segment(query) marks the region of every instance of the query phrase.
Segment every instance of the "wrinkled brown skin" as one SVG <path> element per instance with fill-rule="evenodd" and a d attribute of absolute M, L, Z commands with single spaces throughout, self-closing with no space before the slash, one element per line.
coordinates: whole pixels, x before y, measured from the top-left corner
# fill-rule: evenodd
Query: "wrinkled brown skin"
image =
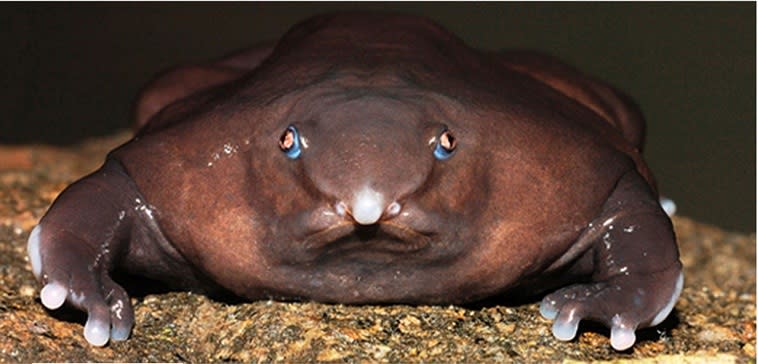
<path fill-rule="evenodd" d="M 681 267 L 670 221 L 658 205 L 654 181 L 640 154 L 644 131 L 643 117 L 628 97 L 550 57 L 526 51 L 492 52 L 477 51 L 430 21 L 419 17 L 361 14 L 317 16 L 294 27 L 277 44 L 257 46 L 211 63 L 176 68 L 155 79 L 141 94 L 135 115 L 140 129 L 134 139 L 111 153 L 102 169 L 67 188 L 41 222 L 42 283 L 71 276 L 69 289 L 95 298 L 73 304 L 128 332 L 131 324 L 102 312 L 104 306 L 127 294 L 107 276 L 117 268 L 191 289 L 223 289 L 250 300 L 274 298 L 350 303 L 395 302 L 420 303 L 464 303 L 506 293 L 525 285 L 539 291 L 585 281 L 622 288 L 601 297 L 585 285 L 570 286 L 593 297 L 566 301 L 580 316 L 612 325 L 612 316 L 618 313 L 643 328 L 670 298 Z M 362 227 L 352 219 L 350 207 L 356 193 L 367 185 L 383 195 L 385 206 L 397 201 L 402 207 L 398 215 L 385 211 L 378 223 Z M 287 126 L 294 124 L 307 143 L 299 159 L 288 159 L 277 144 Z M 430 143 L 446 125 L 459 142 L 451 159 L 435 160 Z M 349 206 L 345 215 L 334 212 L 341 201 Z M 634 292 L 638 289 L 649 293 L 638 303 Z M 635 226 L 635 233 L 623 233 L 621 228 Z M 49 267 L 68 267 L 62 273 Z M 600 238 L 607 233 L 612 245 Z"/>

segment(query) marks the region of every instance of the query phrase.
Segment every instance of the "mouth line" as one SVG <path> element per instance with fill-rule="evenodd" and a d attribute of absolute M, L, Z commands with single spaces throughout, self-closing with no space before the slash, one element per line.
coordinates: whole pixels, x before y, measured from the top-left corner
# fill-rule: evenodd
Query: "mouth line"
<path fill-rule="evenodd" d="M 422 250 L 432 243 L 431 234 L 419 232 L 407 226 L 390 223 L 381 223 L 369 226 L 362 226 L 349 223 L 341 223 L 308 235 L 304 240 L 302 245 L 308 250 L 317 250 L 329 248 L 352 250 L 351 249 L 379 250 L 391 252 L 406 253 Z"/>

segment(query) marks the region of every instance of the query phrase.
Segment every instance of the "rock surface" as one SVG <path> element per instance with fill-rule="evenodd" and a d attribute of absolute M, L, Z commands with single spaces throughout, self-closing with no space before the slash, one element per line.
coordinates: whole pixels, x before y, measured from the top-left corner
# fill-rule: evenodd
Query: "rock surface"
<path fill-rule="evenodd" d="M 671 362 L 746 362 L 755 360 L 756 300 L 755 234 L 747 235 L 728 232 L 681 217 L 674 218 L 685 268 L 685 288 L 673 314 L 658 327 L 638 332 L 638 342 L 633 349 L 620 353 L 610 349 L 607 330 L 597 325 L 582 325 L 577 340 L 566 343 L 555 340 L 550 333 L 550 323 L 539 316 L 537 301 L 508 306 L 488 305 L 475 307 L 407 306 L 351 306 L 308 303 L 257 302 L 249 303 L 218 302 L 204 296 L 183 292 L 143 294 L 133 299 L 137 324 L 129 340 L 98 348 L 87 345 L 82 335 L 84 315 L 76 311 L 48 312 L 38 301 L 38 288 L 26 258 L 26 240 L 31 229 L 60 191 L 74 180 L 98 167 L 108 150 L 128 139 L 127 132 L 112 137 L 94 140 L 69 148 L 42 146 L 0 146 L 0 362 L 62 361 L 265 362 L 396 362 L 608 361 Z"/>

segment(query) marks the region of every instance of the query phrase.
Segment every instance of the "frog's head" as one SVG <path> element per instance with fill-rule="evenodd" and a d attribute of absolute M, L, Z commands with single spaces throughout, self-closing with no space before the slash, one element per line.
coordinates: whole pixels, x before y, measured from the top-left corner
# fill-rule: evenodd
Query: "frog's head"
<path fill-rule="evenodd" d="M 435 265 L 455 259 L 476 240 L 466 236 L 471 230 L 466 220 L 474 219 L 484 202 L 479 198 L 487 187 L 471 178 L 480 169 L 482 161 L 466 156 L 475 145 L 476 134 L 466 130 L 461 121 L 455 119 L 432 102 L 411 97 L 398 97 L 359 90 L 318 96 L 318 101 L 301 101 L 282 122 L 277 134 L 271 133 L 270 148 L 277 148 L 275 157 L 277 196 L 274 204 L 277 215 L 271 246 L 267 251 L 277 260 L 297 265 L 328 265 L 330 272 L 363 272 L 369 275 L 383 269 L 417 271 L 420 265 Z"/>
<path fill-rule="evenodd" d="M 368 226 L 388 222 L 408 213 L 404 208 L 416 198 L 424 187 L 428 187 L 436 165 L 455 156 L 458 143 L 452 130 L 443 122 L 423 120 L 400 101 L 378 97 L 369 96 L 343 101 L 312 119 L 294 122 L 284 128 L 278 146 L 291 165 L 300 165 L 303 178 L 325 199 L 329 201 L 333 212 L 344 223 Z"/>

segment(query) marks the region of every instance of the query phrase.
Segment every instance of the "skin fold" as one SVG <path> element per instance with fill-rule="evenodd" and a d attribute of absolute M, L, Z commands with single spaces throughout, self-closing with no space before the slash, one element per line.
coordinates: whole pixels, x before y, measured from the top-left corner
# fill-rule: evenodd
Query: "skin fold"
<path fill-rule="evenodd" d="M 133 139 L 110 153 L 101 168 L 65 189 L 29 237 L 29 254 L 35 276 L 42 283 L 41 302 L 52 310 L 66 303 L 89 313 L 83 334 L 92 345 L 127 339 L 135 322 L 127 292 L 110 277 L 116 270 L 160 280 L 174 287 L 205 292 L 226 291 L 247 299 L 297 299 L 345 303 L 465 303 L 517 291 L 550 292 L 542 301 L 541 314 L 554 320 L 553 333 L 560 341 L 573 339 L 580 319 L 599 321 L 611 329 L 611 345 L 621 351 L 634 345 L 636 329 L 657 325 L 669 314 L 682 288 L 681 264 L 670 220 L 660 207 L 654 180 L 641 155 L 645 120 L 629 97 L 549 56 L 522 50 L 499 52 L 477 51 L 426 18 L 392 14 L 344 13 L 318 16 L 296 25 L 277 42 L 261 44 L 208 63 L 176 67 L 157 76 L 141 93 L 134 112 L 138 131 Z"/>

